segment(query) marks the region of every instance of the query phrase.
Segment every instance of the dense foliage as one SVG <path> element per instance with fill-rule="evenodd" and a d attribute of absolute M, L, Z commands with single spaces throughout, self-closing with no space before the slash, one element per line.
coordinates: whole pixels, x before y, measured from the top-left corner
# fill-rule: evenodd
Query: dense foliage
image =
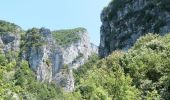
<path fill-rule="evenodd" d="M 21 31 L 21 28 L 13 23 L 5 22 L 7 21 L 0 20 L 0 32 L 1 34 L 5 32 L 9 32 L 18 33 L 18 31 Z"/>
<path fill-rule="evenodd" d="M 16 62 L 18 61 L 14 60 L 11 62 L 7 62 L 7 61 L 6 57 L 2 54 L 0 54 L 0 92 L 0 98 L 1 100 L 22 99 L 30 100 L 35 99 L 40 100 L 55 99 L 59 99 L 64 97 L 60 88 L 58 88 L 53 84 L 42 83 L 36 80 L 36 77 L 34 72 L 29 68 L 28 63 L 27 61 L 22 61 Z"/>
<path fill-rule="evenodd" d="M 124 54 L 123 52 L 116 51 L 110 56 L 104 59 L 97 61 L 91 61 L 86 64 L 81 68 L 75 72 L 76 82 L 77 86 L 75 91 L 80 93 L 82 99 L 93 100 L 112 100 L 112 98 L 116 99 L 117 100 L 122 100 L 127 99 L 129 100 L 140 99 L 140 91 L 134 86 L 132 86 L 132 80 L 129 75 L 125 75 L 121 66 L 119 62 L 120 62 L 120 58 L 122 58 Z M 86 70 L 86 67 L 88 68 L 90 69 Z M 83 72 L 83 75 L 80 73 Z"/>
<path fill-rule="evenodd" d="M 169 90 L 170 86 L 169 82 L 170 66 L 170 36 L 169 34 L 163 37 L 157 35 L 153 35 L 149 34 L 149 35 L 140 38 L 131 50 L 129 50 L 128 54 L 125 55 L 122 61 L 122 66 L 124 69 L 126 74 L 127 72 L 133 79 L 133 84 L 142 91 L 142 94 L 145 95 L 149 92 L 153 92 L 154 91 L 159 94 L 160 97 L 169 100 L 170 98 L 170 92 Z"/>
<path fill-rule="evenodd" d="M 45 41 L 42 39 L 43 37 L 41 33 L 40 35 L 41 31 L 41 30 L 37 28 L 31 28 L 33 29 L 29 29 L 28 32 L 27 30 L 25 35 L 24 33 L 21 37 L 21 47 L 25 47 L 23 46 L 28 47 L 36 47 L 41 46 L 45 44 Z"/>
<path fill-rule="evenodd" d="M 170 100 L 170 83 L 169 85 L 170 79 L 170 52 L 170 35 L 161 36 L 150 34 L 147 35 L 139 39 L 132 49 L 130 49 L 126 54 L 120 51 L 116 51 L 106 58 L 93 62 L 89 62 L 80 68 L 79 70 L 75 71 L 76 87 L 75 91 L 82 95 L 81 96 L 82 99 L 94 99 L 99 100 L 97 99 L 106 100 L 110 99 L 123 100 L 139 100 L 143 99 L 150 100 L 157 100 L 161 99 Z"/>
<path fill-rule="evenodd" d="M 87 30 L 83 28 L 74 28 L 76 29 L 71 29 L 63 30 L 53 31 L 53 36 L 58 44 L 62 46 L 67 46 L 76 41 L 80 39 L 80 37 L 79 33 Z"/>

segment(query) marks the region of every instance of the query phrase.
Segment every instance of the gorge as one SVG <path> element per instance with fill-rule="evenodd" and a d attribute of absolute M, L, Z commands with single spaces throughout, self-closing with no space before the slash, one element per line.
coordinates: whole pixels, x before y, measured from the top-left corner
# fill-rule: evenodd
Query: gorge
<path fill-rule="evenodd" d="M 170 0 L 111 0 L 108 6 L 104 8 L 101 14 L 101 20 L 102 24 L 100 30 L 100 45 L 97 46 L 90 42 L 90 38 L 87 29 L 80 27 L 72 29 L 51 30 L 43 27 L 41 28 L 32 28 L 24 31 L 20 26 L 0 19 L 0 95 L 0 99 L 5 100 L 12 100 L 10 99 L 19 100 L 169 100 L 170 98 L 170 21 Z"/>

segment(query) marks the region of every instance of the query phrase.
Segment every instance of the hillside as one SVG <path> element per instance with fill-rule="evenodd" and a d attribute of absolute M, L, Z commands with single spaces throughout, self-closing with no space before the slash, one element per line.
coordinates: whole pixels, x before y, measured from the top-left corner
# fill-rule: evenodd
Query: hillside
<path fill-rule="evenodd" d="M 170 63 L 169 59 L 170 57 L 170 34 L 163 36 L 156 35 L 152 34 L 147 35 L 139 38 L 132 48 L 128 50 L 128 52 L 119 51 L 115 51 L 107 57 L 100 60 L 96 60 L 96 58 L 82 66 L 79 70 L 75 71 L 76 85 L 76 93 L 81 94 L 81 98 L 88 100 L 114 100 L 112 99 L 121 100 L 169 100 L 170 93 L 169 89 L 170 85 L 169 83 L 170 75 L 169 77 L 170 71 L 170 67 L 169 69 Z"/>

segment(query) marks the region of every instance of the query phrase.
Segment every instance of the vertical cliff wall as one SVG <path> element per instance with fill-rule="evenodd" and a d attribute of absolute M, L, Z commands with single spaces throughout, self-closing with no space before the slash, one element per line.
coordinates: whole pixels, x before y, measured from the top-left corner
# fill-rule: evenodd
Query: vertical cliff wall
<path fill-rule="evenodd" d="M 27 60 L 32 70 L 34 70 L 37 75 L 37 79 L 44 82 L 53 82 L 61 86 L 67 91 L 72 91 L 74 88 L 74 78 L 72 72 L 72 68 L 76 69 L 87 61 L 88 57 L 92 55 L 93 53 L 97 53 L 98 52 L 98 48 L 90 43 L 87 30 L 83 28 L 79 28 L 68 30 L 62 30 L 51 32 L 50 30 L 43 28 L 39 29 L 33 28 L 29 30 L 28 30 L 22 40 L 25 42 L 22 45 L 22 58 Z"/>
<path fill-rule="evenodd" d="M 159 33 L 162 35 L 166 34 L 166 33 L 170 32 L 170 6 L 170 1 L 168 0 L 112 0 L 112 2 L 108 5 L 109 6 L 104 8 L 101 14 L 101 19 L 102 23 L 101 30 L 99 53 L 101 57 L 104 57 L 108 55 L 113 51 L 117 49 L 121 49 L 126 50 L 130 48 L 140 36 L 141 36 L 148 33 Z"/>

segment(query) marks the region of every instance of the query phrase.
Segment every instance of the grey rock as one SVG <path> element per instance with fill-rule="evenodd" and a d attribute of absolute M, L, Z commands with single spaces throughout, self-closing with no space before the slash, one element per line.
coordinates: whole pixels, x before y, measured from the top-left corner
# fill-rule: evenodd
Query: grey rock
<path fill-rule="evenodd" d="M 118 4 L 123 6 L 116 9 L 114 3 L 118 1 L 116 0 L 111 3 L 105 8 L 104 9 L 101 14 L 101 18 L 102 24 L 100 32 L 100 37 L 101 37 L 99 49 L 99 55 L 102 57 L 109 55 L 112 51 L 122 49 L 120 50 L 125 50 L 125 51 L 131 47 L 139 37 L 148 33 L 158 33 L 161 35 L 163 35 L 169 32 L 170 32 L 170 13 L 168 10 L 161 8 L 162 7 L 163 0 L 158 3 L 156 3 L 152 0 L 133 0 L 129 1 L 119 0 L 119 1 L 124 3 L 120 3 Z"/>
<path fill-rule="evenodd" d="M 54 82 L 57 86 L 58 85 L 62 86 L 64 90 L 70 92 L 74 90 L 74 79 L 72 70 L 77 68 L 84 64 L 93 53 L 98 53 L 98 47 L 90 43 L 87 30 L 86 29 L 75 31 L 77 33 L 73 33 L 79 35 L 80 39 L 74 41 L 69 45 L 65 46 L 57 45 L 60 43 L 57 43 L 49 29 L 43 28 L 39 29 L 35 28 L 32 29 L 27 31 L 26 34 L 22 34 L 25 33 L 18 25 L 15 30 L 10 30 L 12 32 L 5 32 L 9 30 L 2 30 L 1 29 L 0 36 L 0 53 L 7 57 L 12 55 L 14 55 L 10 53 L 15 53 L 19 54 L 20 59 L 15 59 L 19 57 L 18 56 L 17 54 L 16 57 L 10 57 L 8 60 L 9 63 L 11 59 L 12 60 L 27 60 L 30 67 L 36 74 L 37 80 L 48 83 Z M 14 97 L 16 97 L 17 98 L 18 97 L 14 95 Z M 9 24 L 11 23 L 6 23 Z"/>
<path fill-rule="evenodd" d="M 80 35 L 80 39 L 78 41 L 74 41 L 71 45 L 64 47 L 57 45 L 56 41 L 53 39 L 51 31 L 47 29 L 43 28 L 41 28 L 39 33 L 37 34 L 41 34 L 41 41 L 46 42 L 43 45 L 35 47 L 34 46 L 28 47 L 28 49 L 27 51 L 23 53 L 23 58 L 27 60 L 28 60 L 29 64 L 31 68 L 37 75 L 37 79 L 43 82 L 53 82 L 57 84 L 55 85 L 59 85 L 63 87 L 65 91 L 67 91 L 69 92 L 74 90 L 74 79 L 72 71 L 72 69 L 76 69 L 80 66 L 84 64 L 87 60 L 89 56 L 90 56 L 94 53 L 98 53 L 98 47 L 94 45 L 89 42 L 90 41 L 88 35 L 87 31 L 80 32 L 74 33 Z M 65 66 L 69 67 L 65 69 L 64 66 Z"/>
<path fill-rule="evenodd" d="M 0 50 L 2 54 L 7 55 L 13 52 L 14 53 L 19 53 L 20 49 L 20 37 L 21 39 L 20 33 L 16 33 L 6 32 L 0 35 L 0 49 L 2 50 Z M 11 57 L 11 58 L 7 60 L 15 60 L 15 56 L 14 58 Z"/>

